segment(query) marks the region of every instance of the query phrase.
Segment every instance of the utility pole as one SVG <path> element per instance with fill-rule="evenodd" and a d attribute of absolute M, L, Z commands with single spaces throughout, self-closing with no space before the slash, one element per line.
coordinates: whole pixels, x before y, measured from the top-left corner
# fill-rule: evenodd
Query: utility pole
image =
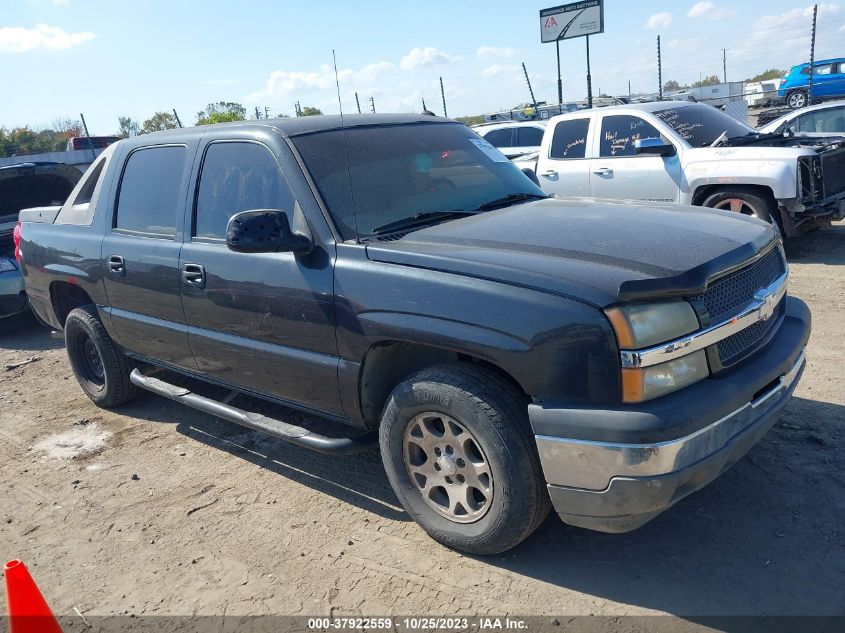
<path fill-rule="evenodd" d="M 92 163 L 96 156 L 93 146 L 84 116 L 81 112 L 80 116 L 88 143 L 88 147 L 92 154 Z"/>
<path fill-rule="evenodd" d="M 371 97 L 369 97 L 369 101 L 371 110 L 372 113 L 376 113 L 376 111 L 374 103 L 374 99 L 371 95 Z"/>
<path fill-rule="evenodd" d="M 446 108 L 446 104 L 444 87 L 443 80 L 442 76 L 439 78 L 440 80 L 441 98 L 442 102 L 444 117 L 448 117 Z"/>
<path fill-rule="evenodd" d="M 355 94 L 355 98 L 357 110 L 360 115 L 361 113 L 361 109 L 359 101 L 359 99 L 357 91 L 353 94 Z"/>
<path fill-rule="evenodd" d="M 528 85 L 529 91 L 534 109 L 535 115 L 536 116 L 538 115 L 537 111 L 538 107 L 537 104 L 530 81 L 525 64 L 526 63 L 522 62 L 522 66 L 524 73 L 525 78 Z"/>
<path fill-rule="evenodd" d="M 727 79 L 726 64 L 726 49 L 723 48 L 723 71 L 724 83 L 728 83 Z"/>
<path fill-rule="evenodd" d="M 630 102 L 631 96 L 631 84 L 629 79 L 628 82 L 628 96 Z"/>
<path fill-rule="evenodd" d="M 257 106 L 255 108 L 255 114 L 256 120 L 260 120 L 261 119 L 260 112 Z"/>
<path fill-rule="evenodd" d="M 174 116 L 179 128 L 182 128 L 183 126 L 175 109 L 174 107 L 173 112 Z"/>
<path fill-rule="evenodd" d="M 658 69 L 659 97 L 659 101 L 663 101 L 663 91 L 662 72 L 661 49 L 660 37 L 658 34 L 657 39 L 657 53 Z"/>
<path fill-rule="evenodd" d="M 590 58 L 589 35 L 586 35 L 586 47 L 587 69 L 587 86 L 588 108 L 592 109 L 593 105 L 593 101 L 591 81 Z"/>
<path fill-rule="evenodd" d="M 295 115 L 298 117 L 302 116 L 302 110 L 301 105 L 299 101 L 298 100 L 295 104 Z"/>
<path fill-rule="evenodd" d="M 814 5 L 811 38 L 810 66 L 809 71 L 808 96 L 807 105 L 812 105 L 812 97 L 814 81 L 814 61 L 815 45 L 818 4 Z"/>
<path fill-rule="evenodd" d="M 560 40 L 556 40 L 557 67 L 557 73 L 558 75 L 557 80 L 558 96 L 559 110 L 559 114 L 562 114 L 562 80 L 561 76 L 560 55 L 560 51 L 559 46 Z"/>

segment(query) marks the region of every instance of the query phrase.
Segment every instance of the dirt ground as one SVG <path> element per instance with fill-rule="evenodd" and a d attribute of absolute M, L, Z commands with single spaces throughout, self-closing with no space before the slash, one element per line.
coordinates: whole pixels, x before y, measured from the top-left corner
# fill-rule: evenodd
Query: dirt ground
<path fill-rule="evenodd" d="M 24 559 L 56 612 L 71 615 L 139 614 L 319 615 L 360 614 L 632 615 L 666 613 L 683 617 L 748 614 L 845 614 L 845 386 L 845 223 L 801 239 L 791 254 L 791 293 L 808 301 L 815 324 L 804 377 L 782 419 L 748 456 L 708 487 L 686 499 L 642 529 L 625 535 L 608 535 L 567 527 L 552 515 L 533 537 L 507 554 L 490 558 L 466 557 L 432 542 L 405 514 L 393 495 L 376 452 L 349 457 L 329 457 L 296 448 L 145 393 L 118 412 L 97 409 L 78 388 L 66 359 L 62 338 L 36 325 L 18 329 L 3 325 L 0 341 L 0 557 Z M 301 413 L 285 413 L 294 423 L 308 423 Z M 9 371 L 5 367 L 33 357 L 37 360 Z"/>

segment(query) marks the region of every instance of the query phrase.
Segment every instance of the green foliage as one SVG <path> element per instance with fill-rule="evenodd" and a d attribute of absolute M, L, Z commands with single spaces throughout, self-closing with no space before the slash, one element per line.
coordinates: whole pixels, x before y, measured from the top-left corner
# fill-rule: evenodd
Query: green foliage
<path fill-rule="evenodd" d="M 473 115 L 471 116 L 459 117 L 455 117 L 455 120 L 465 124 L 467 126 L 471 126 L 480 124 L 484 122 L 484 115 Z"/>
<path fill-rule="evenodd" d="M 720 78 L 715 75 L 711 75 L 699 81 L 694 82 L 691 86 L 695 88 L 699 87 L 703 87 L 715 85 L 722 83 Z"/>
<path fill-rule="evenodd" d="M 301 109 L 301 116 L 308 116 L 321 115 L 323 114 L 321 110 L 315 107 L 306 106 Z"/>
<path fill-rule="evenodd" d="M 674 80 L 669 80 L 664 83 L 663 88 L 664 91 L 680 90 L 681 86 L 678 81 Z"/>
<path fill-rule="evenodd" d="M 140 125 L 138 121 L 134 120 L 130 117 L 122 117 L 118 117 L 119 125 L 119 129 L 118 136 L 125 138 L 138 135 L 140 130 Z"/>
<path fill-rule="evenodd" d="M 758 82 L 767 80 L 778 79 L 786 75 L 786 71 L 775 68 L 771 68 L 745 81 L 750 82 Z"/>
<path fill-rule="evenodd" d="M 206 109 L 197 113 L 197 118 L 196 125 L 203 125 L 235 121 L 246 120 L 246 109 L 240 104 L 233 102 L 221 102 L 207 104 Z"/>
<path fill-rule="evenodd" d="M 10 129 L 0 126 L 0 156 L 4 157 L 16 155 L 22 155 L 61 151 L 65 151 L 67 140 L 72 137 L 84 135 L 81 123 L 77 120 L 67 119 L 58 119 L 52 123 L 50 127 L 38 130 L 25 126 Z"/>
<path fill-rule="evenodd" d="M 166 112 L 156 112 L 153 116 L 143 122 L 143 124 L 139 133 L 144 134 L 162 130 L 171 129 L 179 127 L 173 114 Z"/>

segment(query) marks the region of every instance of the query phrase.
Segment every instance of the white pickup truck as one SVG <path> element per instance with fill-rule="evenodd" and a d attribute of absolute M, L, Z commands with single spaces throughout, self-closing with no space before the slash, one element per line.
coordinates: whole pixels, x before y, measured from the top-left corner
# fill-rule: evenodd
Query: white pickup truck
<path fill-rule="evenodd" d="M 676 102 L 655 102 L 575 112 L 554 117 L 548 122 L 535 168 L 541 187 L 550 194 L 686 204 L 728 209 L 776 222 L 787 237 L 845 218 L 845 141 L 840 138 L 816 138 L 760 133 L 707 104 Z"/>

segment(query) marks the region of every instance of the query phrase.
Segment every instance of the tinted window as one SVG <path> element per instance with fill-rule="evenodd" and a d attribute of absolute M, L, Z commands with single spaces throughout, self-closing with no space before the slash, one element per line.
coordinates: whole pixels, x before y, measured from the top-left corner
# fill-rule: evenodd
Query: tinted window
<path fill-rule="evenodd" d="M 384 232 L 383 225 L 410 218 L 418 214 L 435 213 L 439 211 L 474 210 L 480 205 L 514 193 L 526 193 L 543 196 L 543 192 L 500 152 L 462 125 L 442 123 L 420 123 L 416 124 L 378 126 L 371 128 L 349 128 L 345 132 L 336 130 L 291 137 L 300 152 L 335 223 L 344 239 Z M 348 160 L 343 150 L 348 147 Z"/>
<path fill-rule="evenodd" d="M 483 138 L 496 147 L 512 147 L 512 129 L 506 128 L 502 129 L 493 130 L 484 135 Z"/>
<path fill-rule="evenodd" d="M 832 70 L 832 64 L 826 64 L 824 65 L 814 67 L 814 75 L 827 75 L 831 74 Z"/>
<path fill-rule="evenodd" d="M 516 146 L 522 147 L 535 146 L 541 146 L 544 131 L 541 129 L 530 127 L 522 127 L 517 129 L 517 141 Z"/>
<path fill-rule="evenodd" d="M 550 158 L 559 159 L 579 159 L 585 157 L 586 149 L 586 142 L 589 125 L 589 119 L 576 119 L 559 122 L 555 128 L 550 151 Z"/>
<path fill-rule="evenodd" d="M 131 153 L 124 170 L 120 186 L 115 224 L 115 228 L 169 237 L 175 236 L 176 231 L 180 188 L 186 156 L 186 149 L 183 145 L 140 149 Z"/>
<path fill-rule="evenodd" d="M 600 157 L 623 157 L 636 155 L 634 143 L 637 139 L 653 138 L 660 138 L 659 132 L 649 123 L 639 117 L 626 115 L 604 116 L 602 120 L 600 143 Z"/>
<path fill-rule="evenodd" d="M 724 133 L 729 138 L 744 136 L 755 131 L 750 127 L 739 122 L 728 115 L 709 105 L 697 104 L 666 109 L 652 112 L 667 124 L 693 147 L 700 147 L 710 145 Z"/>
<path fill-rule="evenodd" d="M 266 147 L 254 143 L 238 142 L 212 143 L 206 151 L 198 190 L 194 236 L 208 238 L 224 238 L 229 219 L 236 213 L 247 210 L 268 209 L 293 210 L 293 196 L 282 176 L 274 156 Z"/>

